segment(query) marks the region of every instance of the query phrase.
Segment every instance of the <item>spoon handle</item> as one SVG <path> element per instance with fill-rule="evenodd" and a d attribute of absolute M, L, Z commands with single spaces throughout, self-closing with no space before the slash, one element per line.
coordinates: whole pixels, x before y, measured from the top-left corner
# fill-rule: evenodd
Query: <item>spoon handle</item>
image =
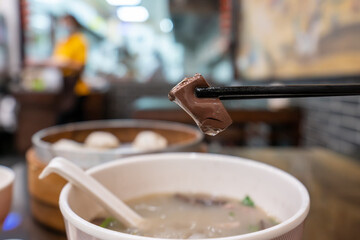
<path fill-rule="evenodd" d="M 117 219 L 128 227 L 135 227 L 139 228 L 139 225 L 145 220 L 140 216 L 100 183 L 76 165 L 69 161 L 61 157 L 57 157 L 52 160 L 42 172 L 39 176 L 40 179 L 44 178 L 51 173 L 56 173 L 69 181 L 69 182 L 88 194 L 92 198 L 96 200 L 102 206 Z"/>

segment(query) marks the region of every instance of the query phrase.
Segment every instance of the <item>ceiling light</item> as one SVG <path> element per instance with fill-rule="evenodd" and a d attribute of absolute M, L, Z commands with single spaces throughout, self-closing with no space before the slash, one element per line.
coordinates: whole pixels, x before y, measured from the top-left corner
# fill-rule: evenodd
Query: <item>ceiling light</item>
<path fill-rule="evenodd" d="M 161 20 L 160 23 L 160 30 L 165 33 L 168 33 L 172 31 L 173 29 L 173 21 L 172 23 L 171 19 L 167 18 L 165 18 Z"/>
<path fill-rule="evenodd" d="M 138 7 L 121 7 L 117 9 L 117 15 L 120 20 L 126 22 L 145 22 L 149 17 L 149 13 L 146 8 L 141 6 L 136 6 Z"/>
<path fill-rule="evenodd" d="M 108 4 L 115 6 L 135 6 L 140 4 L 141 2 L 141 0 L 106 0 Z"/>

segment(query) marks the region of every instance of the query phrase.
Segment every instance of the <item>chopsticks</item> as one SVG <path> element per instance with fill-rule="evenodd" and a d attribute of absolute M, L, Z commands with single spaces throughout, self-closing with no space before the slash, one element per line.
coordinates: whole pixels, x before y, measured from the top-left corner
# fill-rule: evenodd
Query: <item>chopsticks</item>
<path fill-rule="evenodd" d="M 220 87 L 196 88 L 195 93 L 198 98 L 218 98 L 223 100 L 246 99 L 275 98 L 290 98 L 313 97 L 347 96 L 356 95 L 360 95 L 360 84 L 311 84 L 307 85 L 286 85 L 248 86 Z"/>

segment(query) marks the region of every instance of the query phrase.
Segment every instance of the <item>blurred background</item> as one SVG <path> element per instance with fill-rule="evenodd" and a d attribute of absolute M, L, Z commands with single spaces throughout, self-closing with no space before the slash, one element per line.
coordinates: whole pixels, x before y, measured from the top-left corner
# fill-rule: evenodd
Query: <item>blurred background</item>
<path fill-rule="evenodd" d="M 193 123 L 177 106 L 167 100 L 167 92 L 186 76 L 201 73 L 213 86 L 230 85 L 313 83 L 357 81 L 360 70 L 360 2 L 355 0 L 329 1 L 292 1 L 274 0 L 270 1 L 204 0 L 189 1 L 185 0 L 32 0 L 0 0 L 0 115 L 1 153 L 23 152 L 31 146 L 30 137 L 37 131 L 46 127 L 67 122 L 102 119 L 147 118 Z M 206 140 L 212 144 L 248 146 L 323 146 L 345 154 L 357 156 L 360 144 L 359 106 L 360 97 L 335 97 L 318 99 L 229 101 L 224 102 L 234 120 L 231 130 Z M 76 22 L 78 37 L 72 44 L 62 44 L 67 38 L 63 25 L 65 15 L 71 16 Z M 70 64 L 79 61 L 81 69 L 65 70 L 66 58 Z M 77 45 L 82 43 L 80 53 L 73 50 Z"/>
<path fill-rule="evenodd" d="M 7 236 L 26 239 L 64 239 L 63 235 L 57 238 L 32 222 L 28 209 L 20 199 L 27 199 L 25 153 L 32 145 L 31 138 L 37 131 L 48 127 L 67 123 L 107 119 L 148 119 L 163 120 L 195 125 L 194 121 L 179 107 L 168 100 L 167 95 L 171 88 L 184 78 L 200 72 L 212 86 L 350 83 L 360 83 L 360 0 L 0 0 L 0 163 L 13 167 L 22 180 L 16 189 L 18 196 L 13 208 L 26 213 L 20 233 L 16 235 L 9 231 Z M 205 137 L 205 151 L 236 155 L 266 162 L 289 172 L 301 180 L 310 191 L 313 204 L 305 239 L 355 239 L 359 234 L 359 202 L 360 96 L 292 99 L 228 100 L 223 102 L 234 122 L 229 129 L 214 137 Z"/>

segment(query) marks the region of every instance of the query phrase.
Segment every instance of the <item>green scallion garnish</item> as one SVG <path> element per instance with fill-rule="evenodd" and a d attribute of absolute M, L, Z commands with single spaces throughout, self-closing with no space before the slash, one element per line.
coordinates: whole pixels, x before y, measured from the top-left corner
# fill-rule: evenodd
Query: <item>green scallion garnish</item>
<path fill-rule="evenodd" d="M 105 219 L 100 225 L 100 227 L 107 228 L 111 222 L 115 221 L 115 219 L 111 217 L 109 217 Z"/>
<path fill-rule="evenodd" d="M 255 204 L 253 200 L 247 195 L 242 201 L 241 203 L 246 206 L 251 207 L 255 207 Z"/>

